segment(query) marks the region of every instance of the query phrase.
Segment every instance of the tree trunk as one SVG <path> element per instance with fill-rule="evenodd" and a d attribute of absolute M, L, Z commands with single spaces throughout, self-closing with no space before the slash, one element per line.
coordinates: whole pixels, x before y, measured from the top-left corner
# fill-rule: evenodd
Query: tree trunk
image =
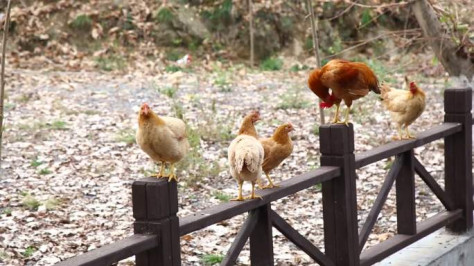
<path fill-rule="evenodd" d="M 418 22 L 435 53 L 447 72 L 452 76 L 457 76 L 464 75 L 470 79 L 474 76 L 474 62 L 472 62 L 468 56 L 463 56 L 459 51 L 463 48 L 455 43 L 442 27 L 437 15 L 427 0 L 417 0 L 412 3 L 413 11 Z"/>

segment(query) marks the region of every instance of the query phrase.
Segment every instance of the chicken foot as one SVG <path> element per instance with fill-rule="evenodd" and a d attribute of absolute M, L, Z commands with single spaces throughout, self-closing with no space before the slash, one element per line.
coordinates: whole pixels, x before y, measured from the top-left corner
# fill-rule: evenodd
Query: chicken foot
<path fill-rule="evenodd" d="M 341 122 L 339 120 L 339 116 L 340 104 L 336 104 L 336 111 L 334 117 L 332 121 L 333 125 L 334 124 Z"/>
<path fill-rule="evenodd" d="M 279 187 L 279 185 L 274 184 L 268 173 L 265 173 L 268 181 L 269 181 L 269 184 L 267 185 L 262 186 L 261 182 L 259 179 L 258 186 L 262 189 L 272 188 Z"/>
<path fill-rule="evenodd" d="M 345 120 L 343 121 L 338 121 L 337 124 L 346 124 L 344 125 L 349 126 L 349 115 L 351 108 L 351 106 L 347 106 L 346 112 L 345 115 Z"/>
<path fill-rule="evenodd" d="M 242 195 L 242 189 L 243 181 L 239 181 L 238 184 L 239 182 L 239 188 L 238 197 L 236 198 L 230 200 L 232 201 L 243 201 L 244 199 Z"/>
<path fill-rule="evenodd" d="M 408 129 L 408 126 L 406 126 L 405 129 L 406 135 L 404 139 L 415 139 L 416 137 L 411 134 Z"/>
<path fill-rule="evenodd" d="M 397 128 L 398 136 L 394 136 L 393 135 L 392 140 L 402 140 L 403 138 L 402 132 L 402 128 L 401 125 L 398 125 Z"/>
<path fill-rule="evenodd" d="M 405 136 L 403 135 L 402 128 L 404 128 L 400 125 L 399 124 L 397 128 L 398 134 L 398 136 L 394 136 L 393 135 L 392 140 L 407 140 L 417 138 L 411 134 L 408 129 L 408 126 L 405 126 L 404 130 L 405 132 Z"/>
<path fill-rule="evenodd" d="M 171 180 L 175 180 L 177 183 L 178 181 L 177 177 L 175 173 L 174 163 L 171 163 L 170 165 L 170 169 L 168 182 L 171 182 Z"/>
<path fill-rule="evenodd" d="M 161 161 L 160 164 L 161 162 L 160 171 L 156 174 L 152 176 L 154 176 L 158 178 L 164 178 L 166 177 L 164 173 L 165 167 L 165 162 Z"/>
<path fill-rule="evenodd" d="M 262 197 L 258 195 L 255 194 L 255 182 L 252 182 L 252 191 L 251 196 L 244 198 L 247 199 L 262 199 Z M 241 191 L 241 186 L 240 189 Z"/>

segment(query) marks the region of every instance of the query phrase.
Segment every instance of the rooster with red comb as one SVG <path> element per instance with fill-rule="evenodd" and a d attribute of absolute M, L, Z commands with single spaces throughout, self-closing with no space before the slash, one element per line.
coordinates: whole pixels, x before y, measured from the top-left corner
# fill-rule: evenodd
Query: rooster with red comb
<path fill-rule="evenodd" d="M 374 73 L 366 64 L 359 62 L 352 62 L 339 59 L 335 59 L 330 61 L 320 69 L 316 69 L 311 72 L 308 81 L 309 88 L 323 101 L 319 106 L 323 108 L 329 108 L 336 104 L 336 111 L 332 123 L 342 123 L 347 125 L 349 122 L 349 114 L 353 100 L 366 96 L 371 91 L 380 95 L 378 80 Z M 339 120 L 340 101 L 344 101 L 347 107 L 344 121 Z"/>

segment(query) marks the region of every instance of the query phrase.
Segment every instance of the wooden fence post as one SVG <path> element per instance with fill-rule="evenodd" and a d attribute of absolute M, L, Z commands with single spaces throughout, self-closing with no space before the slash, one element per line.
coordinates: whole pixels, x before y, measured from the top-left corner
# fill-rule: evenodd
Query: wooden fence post
<path fill-rule="evenodd" d="M 325 252 L 338 266 L 349 266 L 360 265 L 359 254 L 358 229 L 357 214 L 356 181 L 354 147 L 354 137 L 353 125 L 324 125 L 320 126 L 320 138 L 321 166 L 339 166 L 341 169 L 341 176 L 326 182 L 322 183 L 324 226 Z"/>
<path fill-rule="evenodd" d="M 272 234 L 271 209 L 271 205 L 267 204 L 257 209 L 258 215 L 257 214 L 258 219 L 257 223 L 255 227 L 250 235 L 250 257 L 252 265 L 266 265 L 270 266 L 274 265 L 273 243 Z"/>
<path fill-rule="evenodd" d="M 463 89 L 450 89 L 446 90 L 444 96 L 445 118 L 445 122 L 457 122 L 463 125 L 462 131 L 445 138 L 445 190 L 449 197 L 453 200 L 455 209 L 463 209 L 463 218 L 447 226 L 448 229 L 454 232 L 463 232 L 470 229 L 473 223 L 473 194 L 472 171 L 472 116 L 471 112 L 472 104 L 472 90 L 468 88 Z"/>
<path fill-rule="evenodd" d="M 396 180 L 396 197 L 397 219 L 397 230 L 399 234 L 415 235 L 417 231 L 416 224 L 416 213 L 415 192 L 414 169 L 414 153 L 412 149 L 399 155 L 401 160 L 401 168 Z"/>
<path fill-rule="evenodd" d="M 158 247 L 136 255 L 136 266 L 158 265 L 169 266 L 176 266 L 181 265 L 180 250 L 180 245 L 179 222 L 176 214 L 178 210 L 177 187 L 177 182 L 169 182 L 165 179 L 159 179 L 150 177 L 135 181 L 132 185 L 132 192 L 133 214 L 136 221 L 134 223 L 134 234 L 155 234 L 159 235 L 159 243 Z"/>

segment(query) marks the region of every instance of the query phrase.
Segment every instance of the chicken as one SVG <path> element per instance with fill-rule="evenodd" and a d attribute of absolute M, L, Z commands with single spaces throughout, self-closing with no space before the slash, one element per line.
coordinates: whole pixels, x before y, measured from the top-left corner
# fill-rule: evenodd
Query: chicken
<path fill-rule="evenodd" d="M 409 133 L 408 126 L 411 124 L 421 115 L 425 107 L 425 92 L 417 86 L 414 82 L 410 82 L 406 79 L 407 83 L 409 83 L 409 90 L 394 89 L 384 84 L 381 87 L 381 95 L 384 107 L 390 112 L 392 120 L 397 123 L 398 137 L 394 137 L 394 139 L 406 139 L 415 138 Z M 402 128 L 405 127 L 405 136 L 402 135 Z"/>
<path fill-rule="evenodd" d="M 308 81 L 309 88 L 323 101 L 320 105 L 321 108 L 327 108 L 331 107 L 335 104 L 337 109 L 332 123 L 340 123 L 339 116 L 339 110 L 342 99 L 347 107 L 347 109 L 343 123 L 347 125 L 349 122 L 349 114 L 351 107 L 353 101 L 367 95 L 370 90 L 380 95 L 377 76 L 374 73 L 366 64 L 358 62 L 353 62 L 337 59 L 329 61 L 323 68 L 313 70 L 310 74 Z M 331 88 L 331 95 L 328 89 Z"/>
<path fill-rule="evenodd" d="M 293 144 L 289 136 L 289 132 L 293 131 L 294 129 L 291 123 L 285 123 L 277 128 L 274 133 L 272 137 L 268 138 L 260 139 L 260 143 L 261 143 L 264 149 L 264 159 L 263 163 L 262 168 L 268 180 L 269 184 L 263 187 L 259 179 L 259 186 L 264 189 L 269 188 L 278 187 L 278 185 L 275 185 L 269 175 L 270 171 L 274 169 L 285 159 L 292 153 L 293 149 Z"/>
<path fill-rule="evenodd" d="M 262 165 L 264 157 L 264 150 L 262 145 L 258 140 L 258 136 L 255 128 L 254 123 L 260 119 L 259 112 L 252 112 L 244 118 L 237 137 L 230 143 L 228 150 L 228 159 L 230 167 L 230 174 L 238 181 L 239 187 L 238 197 L 232 200 L 239 201 L 244 200 L 242 193 L 242 186 L 244 181 L 250 181 L 252 184 L 252 193 L 249 199 L 261 198 L 255 194 L 255 184 L 261 177 L 262 169 Z"/>
<path fill-rule="evenodd" d="M 154 113 L 148 105 L 145 102 L 140 109 L 138 117 L 138 129 L 136 135 L 136 141 L 140 148 L 156 163 L 161 162 L 160 172 L 155 175 L 159 178 L 168 177 L 168 181 L 174 180 L 178 181 L 175 171 L 174 164 L 181 160 L 185 156 L 189 149 L 189 145 L 186 133 L 186 125 L 182 120 L 171 117 L 160 117 Z M 170 163 L 169 175 L 164 174 L 166 163 Z"/>

